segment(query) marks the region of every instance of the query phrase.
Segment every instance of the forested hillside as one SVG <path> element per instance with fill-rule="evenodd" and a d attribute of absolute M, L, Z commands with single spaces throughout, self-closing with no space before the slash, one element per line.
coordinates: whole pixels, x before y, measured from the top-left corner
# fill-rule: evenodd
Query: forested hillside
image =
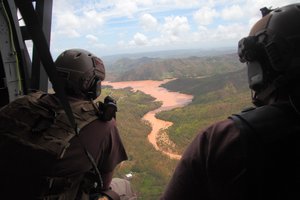
<path fill-rule="evenodd" d="M 224 89 L 224 87 L 228 88 L 229 86 L 236 94 L 243 91 L 248 90 L 248 83 L 246 71 L 245 67 L 237 71 L 225 73 L 216 74 L 209 76 L 197 78 L 180 78 L 162 85 L 164 87 L 171 91 L 177 91 L 188 94 L 192 94 L 194 96 L 193 104 L 199 103 L 203 103 L 203 101 L 210 101 L 210 99 L 206 97 L 207 93 Z"/>
<path fill-rule="evenodd" d="M 194 96 L 193 102 L 189 105 L 185 107 L 159 113 L 157 117 L 175 123 L 167 131 L 170 139 L 178 145 L 172 150 L 179 153 L 182 153 L 186 147 L 200 130 L 217 121 L 225 119 L 232 114 L 239 112 L 243 108 L 251 106 L 251 97 L 247 82 L 246 69 L 239 70 L 239 71 L 216 75 L 209 77 L 198 79 L 180 79 L 164 84 L 163 86 L 170 90 L 191 94 Z M 162 142 L 161 145 L 165 145 Z"/>
<path fill-rule="evenodd" d="M 166 59 L 156 58 L 152 58 L 144 57 L 136 59 L 121 59 L 117 61 L 111 66 L 107 69 L 107 80 L 114 81 L 144 80 L 162 80 L 168 78 L 193 78 L 207 76 L 235 71 L 240 69 L 244 66 L 239 62 L 236 54 L 227 54 L 225 55 L 214 56 L 198 57 L 196 56 L 184 58 L 170 58 Z"/>

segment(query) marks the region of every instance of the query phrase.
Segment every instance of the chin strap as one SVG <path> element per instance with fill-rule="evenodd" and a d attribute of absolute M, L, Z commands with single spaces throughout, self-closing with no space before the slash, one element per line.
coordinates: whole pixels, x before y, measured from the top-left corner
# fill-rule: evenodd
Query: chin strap
<path fill-rule="evenodd" d="M 260 92 L 256 92 L 252 90 L 251 89 L 252 102 L 255 106 L 259 107 L 267 104 L 269 102 L 267 102 L 273 93 L 276 91 L 277 87 L 272 84 L 273 85 L 270 85 L 265 89 Z"/>
<path fill-rule="evenodd" d="M 291 96 L 292 95 L 288 95 L 289 99 L 289 101 L 291 105 L 297 114 L 300 115 L 300 112 L 296 105 L 296 102 L 295 104 Z"/>

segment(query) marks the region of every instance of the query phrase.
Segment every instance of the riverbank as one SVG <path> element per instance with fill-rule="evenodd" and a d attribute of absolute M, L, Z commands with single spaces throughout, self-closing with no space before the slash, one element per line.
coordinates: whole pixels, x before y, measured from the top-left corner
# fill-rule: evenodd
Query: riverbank
<path fill-rule="evenodd" d="M 152 127 L 152 131 L 148 135 L 148 140 L 156 150 L 157 150 L 173 159 L 180 159 L 181 155 L 175 154 L 159 148 L 157 141 L 162 138 L 157 138 L 163 136 L 163 139 L 167 145 L 173 143 L 169 139 L 165 131 L 168 127 L 172 126 L 172 122 L 166 121 L 161 120 L 156 118 L 155 115 L 161 111 L 170 110 L 174 108 L 182 107 L 188 104 L 193 100 L 193 96 L 176 92 L 171 92 L 164 88 L 159 86 L 172 80 L 173 79 L 166 79 L 168 80 L 158 81 L 149 80 L 139 81 L 112 82 L 103 82 L 102 85 L 109 85 L 116 89 L 131 87 L 133 91 L 139 90 L 146 94 L 153 96 L 156 100 L 162 102 L 161 108 L 156 109 L 145 114 L 142 119 L 148 121 Z"/>

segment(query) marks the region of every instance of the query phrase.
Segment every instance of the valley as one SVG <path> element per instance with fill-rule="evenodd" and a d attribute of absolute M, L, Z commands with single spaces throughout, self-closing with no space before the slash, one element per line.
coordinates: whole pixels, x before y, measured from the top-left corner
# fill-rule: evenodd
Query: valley
<path fill-rule="evenodd" d="M 121 137 L 128 154 L 128 160 L 122 163 L 116 171 L 116 177 L 125 177 L 129 172 L 132 176 L 130 182 L 141 200 L 157 200 L 164 190 L 173 173 L 181 155 L 196 135 L 207 126 L 217 121 L 225 119 L 232 114 L 238 112 L 242 109 L 251 105 L 251 97 L 247 81 L 246 68 L 236 62 L 236 55 L 218 55 L 220 56 L 196 57 L 173 59 L 148 58 L 134 59 L 125 59 L 117 61 L 114 68 L 107 67 L 108 76 L 103 83 L 102 98 L 109 95 L 116 99 L 118 107 L 117 122 Z"/>
<path fill-rule="evenodd" d="M 151 131 L 147 137 L 149 141 L 157 151 L 159 151 L 173 159 L 180 159 L 181 155 L 173 153 L 164 149 L 159 148 L 157 140 L 163 140 L 165 144 L 175 145 L 169 138 L 165 131 L 168 128 L 174 123 L 156 118 L 156 114 L 160 112 L 170 110 L 176 108 L 182 107 L 188 104 L 193 100 L 193 96 L 177 92 L 171 92 L 164 88 L 160 87 L 162 85 L 174 79 L 167 79 L 162 81 L 154 81 L 150 80 L 142 81 L 135 81 L 113 82 L 103 82 L 103 85 L 109 85 L 116 89 L 125 88 L 130 87 L 134 91 L 140 90 L 146 94 L 150 95 L 156 99 L 154 100 L 163 103 L 160 107 L 145 114 L 141 119 L 149 122 L 151 126 Z"/>

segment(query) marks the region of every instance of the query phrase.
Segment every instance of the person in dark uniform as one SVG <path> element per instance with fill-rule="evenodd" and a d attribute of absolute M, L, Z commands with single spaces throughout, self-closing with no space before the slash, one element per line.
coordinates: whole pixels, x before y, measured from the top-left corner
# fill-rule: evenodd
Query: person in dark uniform
<path fill-rule="evenodd" d="M 127 159 L 127 155 L 121 140 L 115 119 L 115 113 L 106 113 L 105 107 L 110 106 L 116 109 L 115 102 L 111 99 L 105 103 L 97 104 L 93 101 L 101 94 L 101 82 L 105 77 L 104 65 L 101 59 L 86 50 L 80 49 L 69 49 L 60 54 L 55 62 L 57 70 L 65 83 L 65 89 L 79 131 L 76 135 L 68 120 L 61 103 L 55 94 L 49 94 L 38 92 L 30 94 L 15 101 L 2 108 L 0 112 L 0 150 L 0 170 L 1 179 L 0 196 L 9 195 L 11 199 L 57 199 L 61 200 L 86 199 L 100 199 L 109 189 L 115 167 L 121 162 Z"/>
<path fill-rule="evenodd" d="M 300 80 L 300 3 L 280 7 L 273 10 L 265 8 L 261 9 L 263 16 L 252 28 L 249 35 L 239 41 L 238 50 L 240 61 L 247 63 L 249 86 L 252 91 L 252 97 L 255 108 L 247 109 L 224 120 L 211 125 L 199 133 L 187 148 L 178 164 L 170 181 L 160 199 L 165 200 L 193 199 L 212 200 L 274 199 L 279 200 L 300 199 L 300 154 Z"/>

